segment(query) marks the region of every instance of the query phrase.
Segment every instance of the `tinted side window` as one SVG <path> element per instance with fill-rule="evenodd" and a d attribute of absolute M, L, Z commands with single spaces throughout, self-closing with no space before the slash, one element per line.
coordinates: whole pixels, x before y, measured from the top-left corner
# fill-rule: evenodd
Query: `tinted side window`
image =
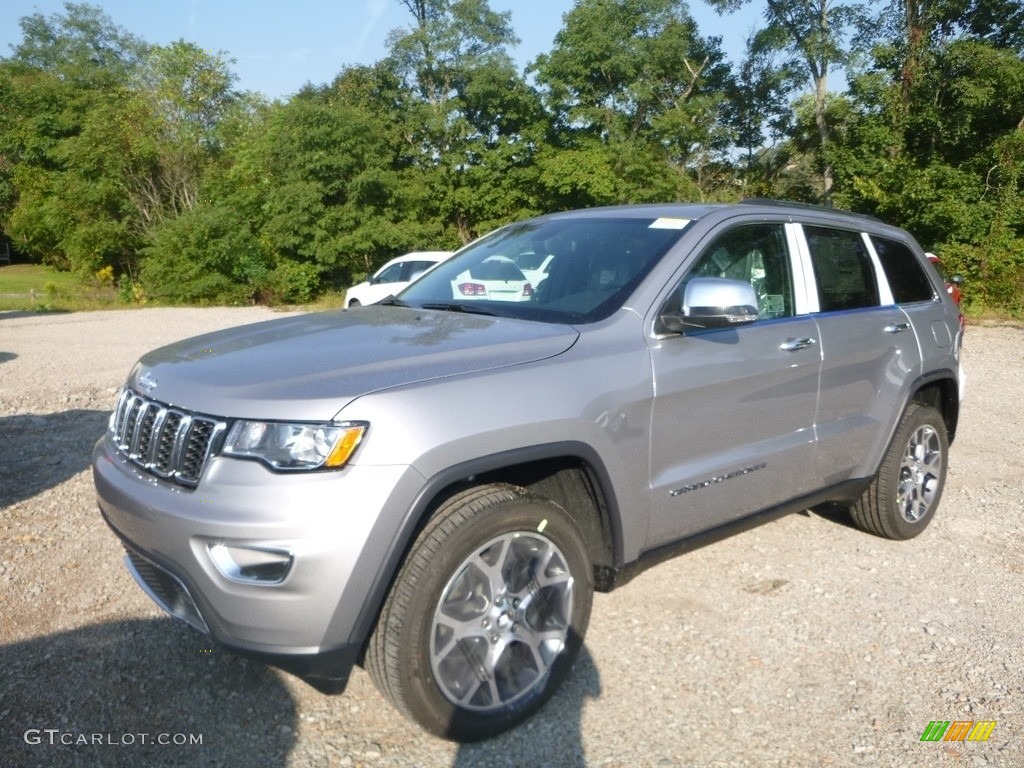
<path fill-rule="evenodd" d="M 399 281 L 403 265 L 399 262 L 388 267 L 377 276 L 372 282 L 376 284 L 390 283 Z"/>
<path fill-rule="evenodd" d="M 904 243 L 871 235 L 871 239 L 891 289 L 895 302 L 899 304 L 926 301 L 931 301 L 934 297 L 934 290 L 921 263 L 910 248 Z"/>
<path fill-rule="evenodd" d="M 757 294 L 760 318 L 765 319 L 792 316 L 794 312 L 793 291 L 789 256 L 783 224 L 768 223 L 737 226 L 717 237 L 707 249 L 687 276 L 686 280 L 698 277 L 714 277 L 749 281 Z"/>
<path fill-rule="evenodd" d="M 824 312 L 854 309 L 879 305 L 878 293 L 873 264 L 860 234 L 855 232 L 805 225 L 803 228 L 809 248 L 818 291 L 820 310 Z"/>

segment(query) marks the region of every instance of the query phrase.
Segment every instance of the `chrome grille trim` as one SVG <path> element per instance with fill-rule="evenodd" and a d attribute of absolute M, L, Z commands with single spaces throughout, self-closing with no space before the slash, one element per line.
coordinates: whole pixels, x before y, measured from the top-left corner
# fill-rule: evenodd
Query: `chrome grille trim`
<path fill-rule="evenodd" d="M 174 408 L 136 394 L 127 388 L 121 392 L 110 423 L 110 435 L 117 449 L 130 461 L 153 475 L 192 487 L 197 485 L 207 461 L 227 427 L 226 422 Z"/>

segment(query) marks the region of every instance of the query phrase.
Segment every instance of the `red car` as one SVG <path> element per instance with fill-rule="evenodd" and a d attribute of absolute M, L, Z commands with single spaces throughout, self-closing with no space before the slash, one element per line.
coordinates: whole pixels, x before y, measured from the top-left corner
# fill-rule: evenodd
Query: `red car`
<path fill-rule="evenodd" d="M 959 306 L 961 302 L 961 290 L 960 286 L 963 280 L 962 276 L 955 274 L 950 278 L 947 273 L 941 260 L 933 253 L 927 251 L 926 256 L 936 269 L 944 282 L 948 293 L 955 302 Z"/>

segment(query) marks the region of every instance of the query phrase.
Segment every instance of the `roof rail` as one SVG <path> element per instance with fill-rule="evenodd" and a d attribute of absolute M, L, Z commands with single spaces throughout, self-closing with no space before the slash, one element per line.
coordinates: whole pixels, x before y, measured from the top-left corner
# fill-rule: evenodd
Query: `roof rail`
<path fill-rule="evenodd" d="M 884 223 L 882 220 L 872 215 L 843 210 L 831 207 L 798 202 L 793 202 L 777 200 L 769 198 L 747 198 L 740 201 L 741 204 L 766 206 L 771 207 L 784 207 L 795 208 L 826 213 L 837 213 L 861 218 L 875 222 Z"/>

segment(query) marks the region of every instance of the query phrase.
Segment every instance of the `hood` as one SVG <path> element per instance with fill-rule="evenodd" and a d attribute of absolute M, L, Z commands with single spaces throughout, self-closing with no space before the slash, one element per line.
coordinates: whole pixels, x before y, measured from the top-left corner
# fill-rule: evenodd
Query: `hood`
<path fill-rule="evenodd" d="M 161 402 L 192 411 L 225 418 L 240 417 L 259 419 L 328 420 L 355 398 L 376 391 L 419 382 L 532 362 L 557 355 L 571 347 L 579 335 L 572 327 L 476 315 L 395 307 L 368 306 L 360 309 L 283 318 L 211 333 L 181 341 L 146 354 L 133 369 L 128 382 L 135 390 Z"/>

